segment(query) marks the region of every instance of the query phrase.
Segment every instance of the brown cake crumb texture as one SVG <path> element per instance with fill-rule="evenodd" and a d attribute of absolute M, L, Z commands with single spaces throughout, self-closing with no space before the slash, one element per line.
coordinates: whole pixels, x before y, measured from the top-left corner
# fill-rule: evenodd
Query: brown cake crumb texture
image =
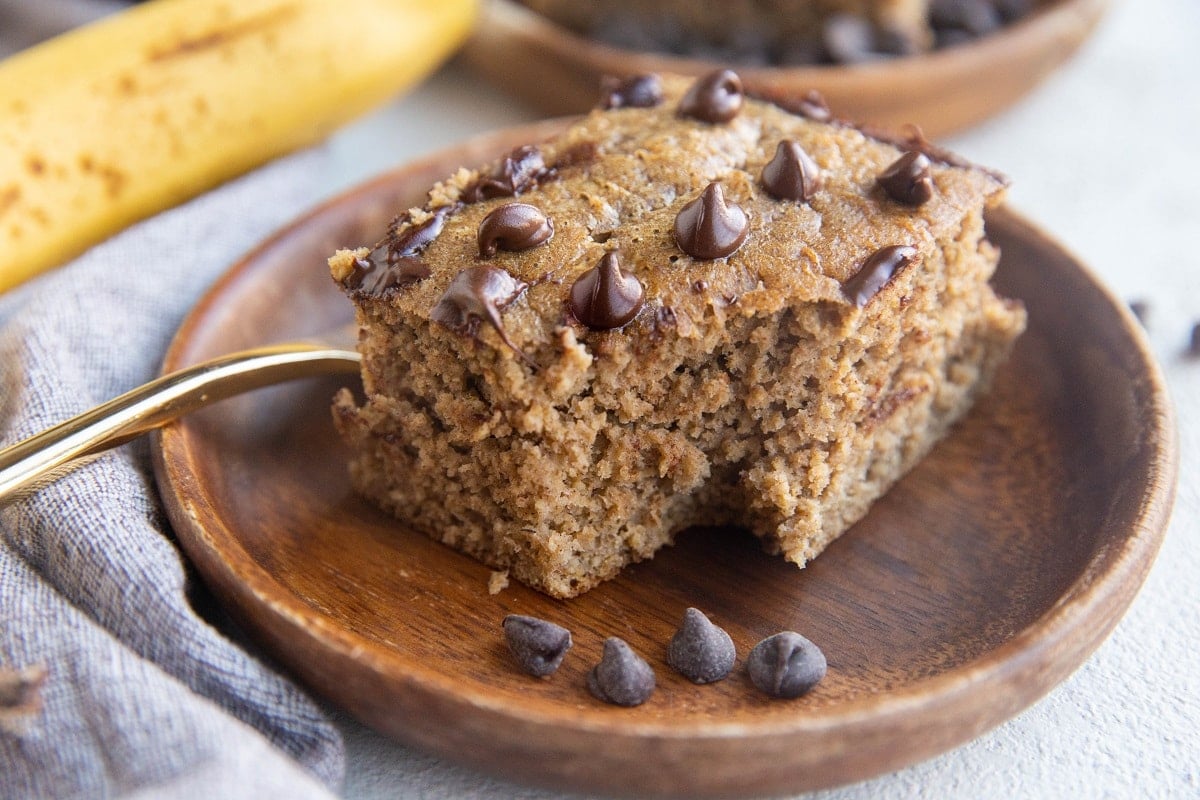
<path fill-rule="evenodd" d="M 1021 305 L 998 298 L 988 284 L 999 255 L 984 236 L 983 208 L 1001 201 L 1005 180 L 911 139 L 886 140 L 813 112 L 808 118 L 750 98 L 728 122 L 706 122 L 677 113 L 691 80 L 665 76 L 658 105 L 647 109 L 610 101 L 556 138 L 474 171 L 464 169 L 431 190 L 427 206 L 404 214 L 374 250 L 341 251 L 330 260 L 334 274 L 356 305 L 361 334 L 365 403 L 345 390 L 335 398 L 334 421 L 354 453 L 350 468 L 355 489 L 405 522 L 553 597 L 574 597 L 656 551 L 690 525 L 727 523 L 751 530 L 767 549 L 802 567 L 838 537 L 923 456 L 969 408 L 1025 325 Z M 724 201 L 742 210 L 749 230 L 731 255 L 707 259 L 690 256 L 676 243 L 676 216 L 715 182 Z M 612 252 L 605 275 L 634 276 L 645 290 L 614 295 L 617 308 L 641 303 L 628 323 L 595 330 L 595 307 L 572 312 L 572 286 Z M 785 140 L 799 145 L 820 173 L 808 199 L 777 199 L 763 187 L 762 174 Z M 537 207 L 548 223 L 511 241 L 482 258 L 480 223 L 497 208 L 514 201 Z M 932 196 L 919 204 L 894 200 L 876 179 L 913 149 L 928 153 Z M 605 286 L 594 271 L 576 294 L 576 307 Z M 864 282 L 863 266 L 883 259 L 896 271 Z"/>

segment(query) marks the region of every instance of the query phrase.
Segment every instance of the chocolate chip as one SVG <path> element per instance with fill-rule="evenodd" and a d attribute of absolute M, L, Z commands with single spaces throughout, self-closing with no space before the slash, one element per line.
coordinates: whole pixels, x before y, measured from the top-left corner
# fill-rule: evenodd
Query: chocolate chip
<path fill-rule="evenodd" d="M 822 94 L 815 90 L 811 90 L 800 98 L 791 106 L 782 106 L 787 110 L 818 122 L 829 122 L 832 118 L 832 112 L 827 102 Z"/>
<path fill-rule="evenodd" d="M 757 90 L 753 92 L 747 92 L 747 96 L 772 104 L 792 114 L 797 115 L 816 122 L 829 122 L 833 117 L 827 102 L 822 94 L 816 90 L 810 90 L 802 95 L 796 95 L 779 91 Z"/>
<path fill-rule="evenodd" d="M 979 37 L 992 32 L 1001 26 L 1002 21 L 996 8 L 990 0 L 932 0 L 929 9 L 930 24 L 936 29 L 961 31 L 973 37 Z"/>
<path fill-rule="evenodd" d="M 504 618 L 502 625 L 508 647 L 522 669 L 530 674 L 540 677 L 551 674 L 558 669 L 566 653 L 572 647 L 572 637 L 568 630 L 551 622 L 531 616 L 511 614 Z"/>
<path fill-rule="evenodd" d="M 515 352 L 520 353 L 509 339 L 501 321 L 500 312 L 515 300 L 527 288 L 527 284 L 520 281 L 504 270 L 485 264 L 469 267 L 459 272 L 433 308 L 430 315 L 432 321 L 461 334 L 475 336 L 480 322 L 485 320 L 495 328 L 503 341 Z"/>
<path fill-rule="evenodd" d="M 877 182 L 894 201 L 917 207 L 927 202 L 932 198 L 934 191 L 930 159 L 923 153 L 914 150 L 905 153 L 877 177 Z"/>
<path fill-rule="evenodd" d="M 729 256 L 739 248 L 747 237 L 749 226 L 747 215 L 736 203 L 726 203 L 719 183 L 714 182 L 709 184 L 700 196 L 683 206 L 675 219 L 674 236 L 679 247 L 686 253 L 695 258 L 709 260 Z"/>
<path fill-rule="evenodd" d="M 887 56 L 909 56 L 918 55 L 923 49 L 917 38 L 910 32 L 904 30 L 882 27 L 876 31 L 875 44 L 876 51 Z"/>
<path fill-rule="evenodd" d="M 499 248 L 508 251 L 518 251 L 530 249 L 549 241 L 553 234 L 553 223 L 538 207 L 529 204 L 515 202 L 501 205 L 486 215 L 480 223 L 477 235 L 480 256 L 492 257 Z"/>
<path fill-rule="evenodd" d="M 406 287 L 430 276 L 431 271 L 427 264 L 417 256 L 402 256 L 391 261 L 381 268 L 371 256 L 355 259 L 353 272 L 344 281 L 345 288 L 366 294 L 378 296 L 394 290 Z"/>
<path fill-rule="evenodd" d="M 463 190 L 461 199 L 468 204 L 487 199 L 516 196 L 535 187 L 541 182 L 554 176 L 554 170 L 545 165 L 541 151 L 535 146 L 527 145 L 515 149 L 500 162 L 489 176 L 481 176 Z"/>
<path fill-rule="evenodd" d="M 389 263 L 398 258 L 416 255 L 424 251 L 442 232 L 447 218 L 461 206 L 449 205 L 438 208 L 432 215 L 422 222 L 400 230 L 397 224 L 390 233 L 387 247 Z"/>
<path fill-rule="evenodd" d="M 881 55 L 875 51 L 875 29 L 868 20 L 856 14 L 841 13 L 829 16 L 825 21 L 822 28 L 822 39 L 827 57 L 835 63 L 852 64 L 878 59 Z"/>
<path fill-rule="evenodd" d="M 1190 358 L 1200 358 L 1200 321 L 1197 321 L 1193 326 L 1190 333 L 1190 339 L 1187 354 Z"/>
<path fill-rule="evenodd" d="M 1033 0 L 992 0 L 992 4 L 1000 18 L 1006 23 L 1010 23 L 1030 13 L 1033 9 L 1035 4 Z"/>
<path fill-rule="evenodd" d="M 843 284 L 843 291 L 846 297 L 859 308 L 864 306 L 902 269 L 919 257 L 918 249 L 907 245 L 895 245 L 881 248 L 869 256 L 862 264 L 856 273 Z"/>
<path fill-rule="evenodd" d="M 797 142 L 792 140 L 783 140 L 778 144 L 774 157 L 763 169 L 761 175 L 762 184 L 769 194 L 780 200 L 808 201 L 816 192 L 820 185 L 820 172 L 815 162 Z"/>
<path fill-rule="evenodd" d="M 726 69 L 712 72 L 696 80 L 682 99 L 679 106 L 679 114 L 710 123 L 725 123 L 736 117 L 744 104 L 744 89 L 740 78 L 734 71 Z"/>
<path fill-rule="evenodd" d="M 657 74 L 642 74 L 622 79 L 609 76 L 602 81 L 602 93 L 600 108 L 606 110 L 621 108 L 649 108 L 659 106 L 663 100 L 662 80 Z"/>
<path fill-rule="evenodd" d="M 1146 300 L 1134 300 L 1129 303 L 1129 307 L 1131 311 L 1141 324 L 1145 327 L 1149 321 L 1150 311 L 1150 305 Z"/>
<path fill-rule="evenodd" d="M 570 292 L 570 309 L 578 320 L 592 329 L 603 330 L 621 327 L 634 318 L 644 303 L 644 288 L 636 277 L 621 272 L 618 252 L 610 251 L 603 256 L 597 265 L 583 273 L 572 286 Z"/>
<path fill-rule="evenodd" d="M 610 637 L 604 642 L 602 660 L 588 673 L 587 682 L 589 690 L 597 699 L 616 705 L 631 707 L 644 703 L 653 692 L 656 684 L 654 673 L 648 663 L 634 652 L 625 641 L 617 637 Z"/>
<path fill-rule="evenodd" d="M 809 640 L 795 632 L 785 631 L 766 638 L 756 644 L 747 657 L 746 668 L 752 683 L 759 689 L 770 696 L 789 699 L 798 697 L 808 692 L 825 676 L 827 669 L 826 659 L 820 649 Z"/>
<path fill-rule="evenodd" d="M 711 622 L 708 617 L 696 608 L 687 608 L 682 623 L 670 641 L 667 653 L 668 664 L 694 683 L 705 684 L 723 680 L 732 669 L 736 655 L 735 647 L 729 634 Z"/>

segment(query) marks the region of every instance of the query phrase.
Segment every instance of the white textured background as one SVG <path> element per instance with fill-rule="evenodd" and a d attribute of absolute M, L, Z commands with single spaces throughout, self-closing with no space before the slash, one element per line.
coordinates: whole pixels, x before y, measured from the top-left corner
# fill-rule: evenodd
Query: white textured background
<path fill-rule="evenodd" d="M 1200 359 L 1184 358 L 1191 324 L 1200 320 L 1200 0 L 1118 0 L 1095 36 L 1072 62 L 1013 110 L 947 143 L 968 157 L 1003 170 L 1013 179 L 1010 203 L 1070 248 L 1125 300 L 1144 299 L 1152 308 L 1147 328 L 1176 400 L 1182 450 L 1181 486 L 1170 531 L 1146 585 L 1110 639 L 1071 678 L 1024 714 L 964 747 L 908 769 L 858 785 L 809 795 L 822 800 L 925 798 L 1200 798 L 1200 515 Z M 340 156 L 331 189 L 474 133 L 534 118 L 537 114 L 479 85 L 470 74 L 450 68 L 406 99 L 341 134 L 331 144 Z M 350 753 L 344 795 L 355 800 L 399 798 L 547 799 L 563 795 L 520 787 L 480 775 L 396 745 L 347 719 L 343 725 Z"/>

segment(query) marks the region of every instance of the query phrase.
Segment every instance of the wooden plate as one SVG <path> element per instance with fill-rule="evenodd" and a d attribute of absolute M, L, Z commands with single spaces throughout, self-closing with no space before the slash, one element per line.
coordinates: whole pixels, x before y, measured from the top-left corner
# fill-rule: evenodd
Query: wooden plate
<path fill-rule="evenodd" d="M 922 55 L 846 66 L 736 67 L 749 89 L 799 98 L 814 88 L 822 93 L 837 116 L 894 128 L 911 123 L 919 124 L 928 137 L 938 138 L 966 129 L 1006 109 L 1030 91 L 1073 55 L 1102 17 L 1111 0 L 1046 0 L 1035 12 L 996 33 L 967 44 Z M 645 72 L 703 74 L 727 63 L 616 48 L 575 34 L 511 0 L 487 0 L 482 18 L 463 52 L 463 59 L 489 81 L 549 114 L 581 113 L 596 105 L 602 75 L 626 76 Z"/>
<path fill-rule="evenodd" d="M 162 431 L 155 446 L 157 477 L 182 547 L 229 611 L 307 685 L 381 731 L 450 759 L 523 781 L 581 790 L 695 797 L 797 791 L 863 779 L 945 751 L 1016 715 L 1075 669 L 1109 633 L 1141 584 L 1163 535 L 1175 487 L 1175 436 L 1164 384 L 1129 313 L 1069 255 L 1016 214 L 1002 209 L 990 219 L 991 236 L 1005 250 L 998 281 L 1004 292 L 1027 301 L 1032 323 L 990 396 L 864 519 L 804 571 L 760 552 L 751 536 L 732 530 L 692 530 L 654 559 L 573 601 L 555 601 L 517 585 L 489 596 L 488 569 L 394 522 L 351 494 L 327 406 L 336 384 L 319 380 L 292 384 L 218 404 Z M 327 276 L 324 259 L 336 246 L 373 241 L 394 211 L 422 201 L 425 188 L 439 175 L 544 136 L 556 122 L 486 136 L 382 177 L 318 208 L 237 263 L 185 321 L 166 358 L 166 370 L 265 341 L 302 336 L 346 321 L 351 309 Z M 751 687 L 740 661 L 758 639 L 784 629 L 800 631 L 824 648 L 830 673 L 810 695 L 794 701 L 769 700 Z M 738 669 L 722 683 L 695 687 L 665 665 L 664 647 L 687 606 L 699 607 L 730 632 L 740 652 Z M 584 678 L 608 635 L 621 635 L 655 667 L 660 685 L 650 701 L 635 710 L 606 706 L 589 697 Z M 500 621 L 510 611 L 545 617 L 571 628 L 576 644 L 557 675 L 533 680 L 513 668 L 501 638 Z"/>

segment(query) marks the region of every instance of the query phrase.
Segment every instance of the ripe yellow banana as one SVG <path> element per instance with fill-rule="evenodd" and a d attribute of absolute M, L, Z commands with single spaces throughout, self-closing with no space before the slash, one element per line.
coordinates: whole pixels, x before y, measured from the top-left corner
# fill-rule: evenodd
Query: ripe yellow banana
<path fill-rule="evenodd" d="M 153 0 L 0 61 L 0 292 L 59 263 L 139 219 L 169 207 L 268 160 L 321 139 L 340 125 L 415 83 L 451 53 L 468 34 L 478 0 Z"/>

